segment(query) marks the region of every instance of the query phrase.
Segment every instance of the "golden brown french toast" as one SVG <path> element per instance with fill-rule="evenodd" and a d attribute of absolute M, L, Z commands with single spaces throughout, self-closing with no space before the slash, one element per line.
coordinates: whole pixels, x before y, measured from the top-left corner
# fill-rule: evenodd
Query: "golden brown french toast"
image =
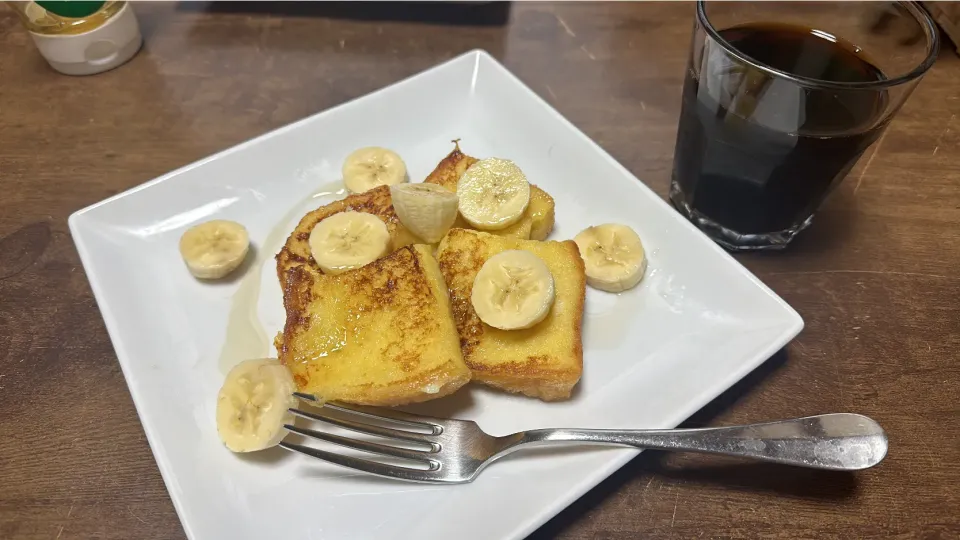
<path fill-rule="evenodd" d="M 284 273 L 294 265 L 308 265 L 320 271 L 312 258 L 309 242 L 311 231 L 322 220 L 334 214 L 347 211 L 363 212 L 375 215 L 385 223 L 391 238 L 391 251 L 414 243 L 419 240 L 403 226 L 393 208 L 389 186 L 380 186 L 362 193 L 352 194 L 341 200 L 335 201 L 308 213 L 302 218 L 277 255 L 277 273 L 281 283 L 284 283 Z"/>
<path fill-rule="evenodd" d="M 530 202 L 522 218 L 516 223 L 502 230 L 486 231 L 492 234 L 525 239 L 544 240 L 553 229 L 555 220 L 555 202 L 551 196 L 535 185 L 531 184 L 530 189 Z M 441 185 L 451 191 L 456 192 L 459 179 L 468 168 L 478 161 L 476 158 L 463 154 L 457 144 L 454 150 L 444 158 L 424 181 Z M 453 227 L 467 229 L 472 228 L 459 215 Z"/>
<path fill-rule="evenodd" d="M 540 241 L 511 238 L 465 229 L 451 229 L 439 245 L 438 260 L 449 290 L 464 360 L 472 372 L 474 380 L 512 392 L 517 392 L 549 401 L 568 398 L 582 373 L 582 344 L 581 329 L 585 297 L 585 279 L 584 264 L 574 241 Z M 538 256 L 546 264 L 554 278 L 555 300 L 550 312 L 545 319 L 531 328 L 519 330 L 501 330 L 482 323 L 471 304 L 471 292 L 478 271 L 489 258 L 504 250 L 527 250 Z"/>
<path fill-rule="evenodd" d="M 287 269 L 281 279 L 286 317 L 283 333 L 277 340 L 280 359 L 291 370 L 299 390 L 328 400 L 367 405 L 391 406 L 434 399 L 452 393 L 470 380 L 470 372 L 464 363 L 444 280 L 429 246 L 415 245 L 402 248 L 368 265 L 337 275 L 325 275 L 311 265 L 296 264 Z"/>

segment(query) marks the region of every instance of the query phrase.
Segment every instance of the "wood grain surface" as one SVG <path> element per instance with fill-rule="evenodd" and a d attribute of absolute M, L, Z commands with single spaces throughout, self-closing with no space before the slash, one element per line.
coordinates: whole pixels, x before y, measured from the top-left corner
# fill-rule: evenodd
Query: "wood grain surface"
<path fill-rule="evenodd" d="M 438 7 L 313 5 L 307 8 L 188 4 L 137 4 L 146 47 L 128 64 L 99 76 L 72 79 L 49 70 L 12 12 L 0 7 L 0 539 L 179 539 L 185 537 L 154 461 L 66 225 L 71 212 L 242 141 L 389 84 L 474 48 L 485 48 L 659 194 L 666 196 L 693 12 L 688 3 L 462 5 Z M 749 422 L 827 412 L 856 411 L 877 419 L 889 432 L 892 451 L 880 467 L 856 474 L 827 473 L 699 456 L 645 453 L 533 534 L 536 539 L 731 538 L 853 538 L 948 539 L 960 537 L 960 133 L 960 59 L 948 47 L 881 140 L 820 212 L 814 224 L 787 252 L 737 257 L 803 315 L 807 329 L 782 352 L 687 422 L 691 426 Z"/>

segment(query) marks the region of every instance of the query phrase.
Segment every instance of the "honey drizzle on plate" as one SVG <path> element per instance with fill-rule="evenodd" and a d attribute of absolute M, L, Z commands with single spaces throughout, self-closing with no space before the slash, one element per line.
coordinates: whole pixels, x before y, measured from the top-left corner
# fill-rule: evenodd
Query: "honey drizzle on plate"
<path fill-rule="evenodd" d="M 295 224 L 291 226 L 290 222 L 300 214 L 308 201 L 322 197 L 343 196 L 346 192 L 340 180 L 323 186 L 290 209 L 270 232 L 256 251 L 256 259 L 247 274 L 243 276 L 237 289 L 231 299 L 225 338 L 218 360 L 219 369 L 224 375 L 237 364 L 246 359 L 272 357 L 277 356 L 271 350 L 272 338 L 268 336 L 259 318 L 258 307 L 263 266 L 269 260 L 279 251 Z"/>

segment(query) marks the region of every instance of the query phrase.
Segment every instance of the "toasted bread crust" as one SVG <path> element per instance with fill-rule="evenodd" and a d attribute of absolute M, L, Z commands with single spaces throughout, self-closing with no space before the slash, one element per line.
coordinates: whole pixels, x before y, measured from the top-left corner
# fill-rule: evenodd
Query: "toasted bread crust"
<path fill-rule="evenodd" d="M 276 257 L 278 278 L 282 284 L 284 280 L 284 273 L 293 266 L 308 265 L 317 271 L 322 272 L 313 259 L 310 251 L 309 238 L 314 227 L 321 221 L 332 215 L 347 211 L 368 213 L 376 216 L 385 223 L 390 234 L 393 251 L 415 242 L 416 238 L 401 224 L 392 204 L 389 186 L 380 186 L 365 192 L 350 195 L 343 199 L 328 204 L 306 214 L 300 221 Z"/>
<path fill-rule="evenodd" d="M 329 400 L 366 405 L 391 406 L 433 399 L 452 393 L 470 380 L 470 373 L 463 362 L 442 275 L 427 246 L 407 246 L 364 267 L 334 276 L 324 275 L 309 265 L 294 265 L 285 271 L 282 283 L 286 321 L 279 347 L 280 360 L 289 367 L 300 390 Z"/>
<path fill-rule="evenodd" d="M 424 181 L 426 183 L 431 183 L 438 184 L 455 193 L 460 178 L 469 167 L 478 161 L 478 159 L 462 153 L 459 147 L 459 144 L 455 142 L 455 147 L 436 167 Z"/>
<path fill-rule="evenodd" d="M 555 223 L 555 201 L 550 195 L 538 187 L 531 184 L 531 198 L 527 212 L 530 218 L 531 228 L 529 238 L 533 240 L 545 240 L 553 230 Z"/>
<path fill-rule="evenodd" d="M 382 186 L 315 209 L 302 218 L 276 257 L 286 314 L 285 330 L 274 340 L 281 359 L 291 369 L 300 391 L 315 394 L 325 399 L 365 405 L 390 406 L 438 398 L 456 391 L 473 377 L 492 386 L 548 400 L 568 398 L 582 371 L 582 348 L 580 332 L 584 300 L 583 264 L 574 242 L 551 242 L 543 255 L 555 258 L 583 279 L 567 278 L 564 296 L 576 313 L 565 313 L 562 330 L 551 328 L 565 348 L 554 350 L 533 347 L 504 361 L 494 361 L 483 345 L 497 337 L 477 319 L 468 298 L 473 279 L 482 263 L 498 250 L 514 248 L 529 238 L 543 239 L 551 232 L 554 222 L 554 199 L 535 186 L 531 186 L 531 202 L 520 222 L 492 234 L 453 230 L 447 236 L 461 240 L 456 246 L 463 259 L 439 264 L 425 245 L 409 245 L 418 241 L 401 223 L 394 210 L 388 186 Z M 308 237 L 317 223 L 344 210 L 370 213 L 384 221 L 391 236 L 393 253 L 366 266 L 335 276 L 324 275 L 311 256 Z M 425 180 L 455 191 L 460 177 L 477 159 L 463 154 L 457 145 Z M 443 279 L 448 275 L 459 285 L 449 284 Z M 460 217 L 454 227 L 467 227 Z M 487 237 L 502 239 L 492 245 Z M 532 241 L 531 250 L 541 249 Z"/>
<path fill-rule="evenodd" d="M 583 351 L 581 331 L 585 298 L 585 271 L 578 249 L 574 241 L 543 242 L 505 238 L 465 229 L 452 229 L 440 244 L 438 255 L 440 267 L 447 282 L 464 360 L 472 372 L 474 380 L 512 392 L 517 392 L 547 400 L 566 399 L 581 376 Z M 554 274 L 557 287 L 557 298 L 551 313 L 545 321 L 530 329 L 506 331 L 496 329 L 482 323 L 473 308 L 471 298 L 473 280 L 480 268 L 492 255 L 508 249 L 526 249 L 541 257 Z"/>

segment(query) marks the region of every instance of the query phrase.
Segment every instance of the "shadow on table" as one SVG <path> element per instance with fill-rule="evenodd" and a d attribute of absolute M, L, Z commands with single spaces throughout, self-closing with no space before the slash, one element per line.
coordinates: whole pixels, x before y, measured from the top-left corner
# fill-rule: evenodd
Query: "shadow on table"
<path fill-rule="evenodd" d="M 183 11 L 203 11 L 217 13 L 249 13 L 375 21 L 400 21 L 452 25 L 490 26 L 503 25 L 508 23 L 511 3 L 506 2 L 328 2 L 217 1 L 213 2 L 179 2 L 177 9 Z"/>
<path fill-rule="evenodd" d="M 607 498 L 631 482 L 643 477 L 656 476 L 692 484 L 707 484 L 723 486 L 735 490 L 783 494 L 795 497 L 839 500 L 853 496 L 858 485 L 853 473 L 825 471 L 767 463 L 744 461 L 718 456 L 702 457 L 715 463 L 706 465 L 678 466 L 665 463 L 666 452 L 647 450 L 641 454 L 529 536 L 527 540 L 543 540 L 555 537 L 589 511 L 597 507 Z M 782 367 L 787 361 L 786 349 L 782 349 L 766 362 L 692 416 L 679 427 L 709 427 L 717 417 L 734 405 L 755 386 Z M 760 421 L 775 419 L 756 419 Z"/>

